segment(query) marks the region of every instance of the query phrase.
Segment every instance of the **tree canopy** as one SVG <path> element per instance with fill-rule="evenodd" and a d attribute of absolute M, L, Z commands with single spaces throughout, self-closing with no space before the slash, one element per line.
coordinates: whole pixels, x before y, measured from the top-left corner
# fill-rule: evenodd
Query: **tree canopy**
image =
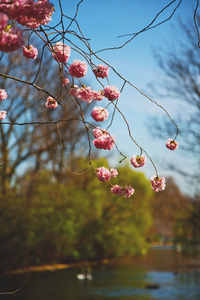
<path fill-rule="evenodd" d="M 134 201 L 128 198 L 120 198 L 116 195 L 110 193 L 110 184 L 102 189 L 102 183 L 90 172 L 78 178 L 72 174 L 64 174 L 61 180 L 57 181 L 51 170 L 42 170 L 36 173 L 30 171 L 23 176 L 16 190 L 12 192 L 5 203 L 1 197 L 1 248 L 2 268 L 58 262 L 65 262 L 83 259 L 99 259 L 128 254 L 140 253 L 146 245 L 146 237 L 152 222 L 150 206 L 153 196 L 152 191 L 148 185 L 148 181 L 142 173 L 135 172 L 127 167 L 121 167 L 118 181 L 123 185 L 126 180 L 138 187 L 134 197 Z M 79 159 L 78 164 L 80 169 L 84 170 L 87 163 L 87 159 Z M 99 159 L 94 162 L 98 166 L 102 164 L 109 165 L 104 159 Z M 17 248 L 17 253 L 12 253 Z"/>

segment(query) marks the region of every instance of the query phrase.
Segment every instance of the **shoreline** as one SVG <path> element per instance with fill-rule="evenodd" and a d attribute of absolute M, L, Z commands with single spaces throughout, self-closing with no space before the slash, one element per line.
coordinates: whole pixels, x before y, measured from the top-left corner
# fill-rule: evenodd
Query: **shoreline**
<path fill-rule="evenodd" d="M 65 269 L 76 268 L 86 266 L 84 267 L 96 266 L 100 264 L 101 264 L 105 265 L 110 263 L 110 260 L 108 259 L 102 259 L 104 260 L 94 262 L 86 261 L 78 262 L 76 263 L 60 264 L 43 265 L 37 266 L 31 266 L 22 268 L 18 268 L 13 270 L 4 271 L 5 276 L 6 275 L 10 275 L 23 274 L 33 272 L 40 272 L 49 271 L 53 272 L 57 270 L 61 270 Z"/>
<path fill-rule="evenodd" d="M 104 259 L 97 261 L 90 261 L 86 260 L 64 264 L 60 263 L 50 264 L 35 266 L 31 266 L 19 268 L 11 270 L 5 270 L 2 275 L 16 275 L 34 272 L 43 272 L 48 271 L 53 272 L 57 270 L 61 270 L 73 268 L 89 267 L 101 265 L 116 264 L 121 263 L 122 261 L 126 264 L 128 258 L 128 264 L 135 262 L 132 258 L 134 257 L 137 258 L 137 261 L 141 266 L 145 264 L 147 269 L 152 268 L 152 264 L 146 262 L 146 256 L 149 251 L 145 251 L 141 255 L 129 256 L 129 255 L 121 257 L 116 258 Z M 168 243 L 164 245 L 160 243 L 151 243 L 149 249 L 156 250 L 169 250 L 173 249 L 176 250 L 177 255 L 181 255 L 182 249 L 177 248 L 176 246 L 171 243 Z M 197 268 L 200 268 L 200 259 L 195 259 L 197 260 L 192 259 L 191 261 L 186 264 L 177 261 L 176 270 L 185 270 Z M 171 271 L 174 271 L 173 267 Z"/>

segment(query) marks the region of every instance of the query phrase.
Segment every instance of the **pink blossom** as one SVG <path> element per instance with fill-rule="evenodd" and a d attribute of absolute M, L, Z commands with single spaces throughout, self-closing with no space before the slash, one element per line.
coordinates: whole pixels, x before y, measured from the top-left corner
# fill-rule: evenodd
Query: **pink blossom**
<path fill-rule="evenodd" d="M 179 144 L 179 143 L 169 138 L 167 142 L 166 140 L 166 147 L 171 150 L 176 150 L 178 148 Z"/>
<path fill-rule="evenodd" d="M 3 0 L 1 4 L 1 10 L 7 13 L 9 17 L 12 17 L 10 18 L 14 19 L 19 15 L 21 10 L 22 10 L 24 4 L 25 6 L 26 2 L 28 2 L 29 1 L 21 0 L 11 0 L 13 1 L 7 0 Z"/>
<path fill-rule="evenodd" d="M 124 197 L 129 198 L 132 196 L 135 191 L 133 187 L 129 185 L 130 186 L 125 186 L 125 188 L 121 186 L 117 185 L 116 185 L 111 188 L 111 192 L 120 196 L 124 195 Z"/>
<path fill-rule="evenodd" d="M 77 85 L 73 85 L 75 86 L 71 87 L 69 92 L 71 96 L 74 96 L 79 99 L 88 103 L 91 103 L 93 99 L 93 92 L 90 87 L 82 86 L 84 87 L 78 87 Z"/>
<path fill-rule="evenodd" d="M 109 69 L 108 66 L 102 65 L 97 65 L 97 69 L 93 69 L 93 71 L 96 77 L 98 77 L 103 78 L 108 77 L 109 73 Z"/>
<path fill-rule="evenodd" d="M 97 101 L 101 101 L 104 97 L 102 93 L 102 91 L 93 91 L 93 100 Z"/>
<path fill-rule="evenodd" d="M 110 180 L 111 176 L 111 173 L 109 169 L 104 167 L 105 166 L 97 168 L 97 172 L 96 174 L 99 180 L 102 181 L 106 181 Z"/>
<path fill-rule="evenodd" d="M 6 25 L 7 27 L 7 21 L 8 23 L 9 17 L 7 16 L 8 15 L 0 11 L 0 21 L 1 19 L 0 24 L 0 31 L 5 29 Z"/>
<path fill-rule="evenodd" d="M 108 98 L 108 100 L 113 101 L 114 99 L 118 99 L 120 95 L 119 89 L 114 86 L 108 86 L 104 88 L 103 93 L 106 98 Z"/>
<path fill-rule="evenodd" d="M 165 189 L 166 185 L 165 177 L 162 177 L 160 178 L 156 176 L 152 176 L 154 177 L 151 177 L 151 188 L 156 192 L 163 191 Z"/>
<path fill-rule="evenodd" d="M 36 1 L 30 0 L 22 0 L 23 3 L 20 8 L 21 10 L 19 14 L 15 18 L 15 19 L 19 24 L 24 25 L 33 29 L 37 29 L 40 25 L 44 25 L 48 24 L 54 11 L 53 6 L 54 5 L 47 0 L 40 0 Z"/>
<path fill-rule="evenodd" d="M 69 79 L 67 78 L 64 79 L 63 77 L 62 82 L 62 86 L 66 86 L 69 82 Z"/>
<path fill-rule="evenodd" d="M 46 103 L 46 107 L 50 109 L 54 109 L 58 106 L 58 102 L 53 98 L 52 97 L 48 97 Z"/>
<path fill-rule="evenodd" d="M 78 93 L 79 87 L 77 85 L 73 85 L 75 86 L 71 87 L 69 92 L 71 96 L 73 96 L 78 97 Z"/>
<path fill-rule="evenodd" d="M 86 75 L 87 71 L 87 65 L 85 61 L 75 60 L 74 60 L 72 64 L 69 67 L 69 71 L 72 77 L 73 76 L 79 78 L 84 77 Z"/>
<path fill-rule="evenodd" d="M 57 42 L 56 45 L 53 46 L 53 51 L 52 56 L 55 60 L 60 62 L 63 63 L 67 62 L 70 56 L 70 48 L 71 47 L 67 46 L 61 42 Z"/>
<path fill-rule="evenodd" d="M 106 120 L 108 118 L 109 114 L 108 110 L 106 109 L 101 108 L 103 107 L 94 107 L 91 114 L 92 118 L 97 122 L 102 122 Z"/>
<path fill-rule="evenodd" d="M 100 128 L 98 127 L 94 129 L 93 132 L 95 138 L 97 138 L 103 135 L 103 130 Z"/>
<path fill-rule="evenodd" d="M 125 189 L 125 196 L 126 198 L 130 198 L 133 194 L 135 191 L 135 190 L 132 186 L 128 185 L 130 186 L 126 186 Z"/>
<path fill-rule="evenodd" d="M 114 185 L 111 189 L 111 192 L 120 196 L 123 195 L 124 195 L 125 192 L 123 187 L 118 185 Z"/>
<path fill-rule="evenodd" d="M 7 98 L 7 91 L 6 93 L 5 89 L 0 89 L 0 101 L 1 101 Z"/>
<path fill-rule="evenodd" d="M 112 177 L 116 177 L 118 174 L 118 173 L 117 169 L 112 168 L 110 169 L 111 175 Z"/>
<path fill-rule="evenodd" d="M 54 10 L 53 9 L 53 4 L 52 4 L 47 0 L 40 0 L 36 1 L 32 0 L 4 0 L 2 4 L 1 5 L 1 10 L 6 12 L 7 13 L 9 17 L 16 20 L 19 24 L 24 25 L 33 29 L 37 29 L 40 25 L 44 25 L 48 23 L 51 19 Z"/>
<path fill-rule="evenodd" d="M 88 102 L 86 103 L 91 103 L 91 102 L 93 98 L 93 90 L 92 92 L 91 87 L 86 87 L 84 86 L 82 87 L 78 89 L 77 89 L 76 93 L 76 97 L 82 100 L 83 101 Z"/>
<path fill-rule="evenodd" d="M 0 51 L 6 52 L 12 52 L 22 47 L 23 43 L 23 37 L 21 29 L 17 28 L 10 28 L 7 30 L 0 31 Z"/>
<path fill-rule="evenodd" d="M 0 120 L 3 120 L 6 116 L 7 112 L 5 111 L 0 111 Z"/>
<path fill-rule="evenodd" d="M 27 47 L 23 46 L 23 56 L 27 58 L 36 59 L 37 55 L 38 55 L 38 51 L 37 48 L 31 45 L 30 45 L 25 46 Z"/>
<path fill-rule="evenodd" d="M 97 168 L 97 172 L 96 175 L 97 175 L 99 180 L 102 181 L 106 181 L 110 180 L 111 177 L 115 177 L 119 174 L 118 173 L 116 169 L 112 169 L 111 167 L 110 171 L 107 167 L 106 169 L 103 165 L 103 167 Z"/>
<path fill-rule="evenodd" d="M 140 155 L 142 156 L 136 155 L 138 156 L 134 155 L 133 156 L 131 159 L 131 164 L 136 168 L 144 166 L 146 162 L 146 156 Z"/>
<path fill-rule="evenodd" d="M 94 136 L 95 138 L 93 142 L 95 147 L 99 149 L 110 150 L 114 147 L 115 143 L 115 138 L 114 136 L 109 134 L 106 130 L 103 130 L 98 128 L 93 131 L 94 132 Z"/>

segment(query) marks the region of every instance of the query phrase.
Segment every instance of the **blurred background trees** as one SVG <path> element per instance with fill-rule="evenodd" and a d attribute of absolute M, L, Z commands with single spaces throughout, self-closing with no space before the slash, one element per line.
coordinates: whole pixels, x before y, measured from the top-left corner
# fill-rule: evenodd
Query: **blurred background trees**
<path fill-rule="evenodd" d="M 175 183 L 173 178 L 167 178 L 167 189 L 161 193 L 157 193 L 151 203 L 153 220 L 152 234 L 152 238 L 160 240 L 164 242 L 171 241 L 177 237 L 177 224 L 182 220 L 184 220 L 186 214 L 190 209 L 190 204 L 187 196 L 182 194 L 178 187 Z M 185 239 L 187 239 L 187 234 L 185 234 Z"/>
<path fill-rule="evenodd" d="M 22 83 L 18 81 L 10 81 L 2 76 L 0 80 L 1 87 L 9 91 L 9 96 L 4 103 L 4 108 L 9 112 L 7 118 L 8 124 L 1 124 L 0 127 L 0 163 L 1 167 L 0 170 L 1 184 L 0 194 L 5 197 L 9 190 L 11 183 L 13 187 L 20 168 L 24 170 L 28 166 L 36 170 L 49 166 L 59 178 L 62 170 L 60 136 L 59 138 L 58 129 L 62 139 L 63 157 L 67 155 L 68 159 L 67 163 L 69 167 L 72 154 L 81 152 L 85 154 L 87 150 L 87 136 L 84 128 L 81 123 L 75 119 L 80 117 L 77 113 L 76 104 L 72 102 L 70 97 L 62 93 L 64 89 L 59 81 L 59 71 L 49 52 L 45 53 L 41 67 L 39 58 L 33 62 L 25 58 L 17 51 L 11 54 L 7 54 L 6 59 L 1 59 L 1 70 L 7 75 L 12 76 L 16 76 L 32 83 L 39 81 L 41 86 L 45 89 L 48 87 L 48 91 L 60 95 L 59 100 L 63 107 L 60 106 L 56 111 L 50 111 L 46 109 L 45 104 L 46 100 L 43 93 L 36 89 L 30 84 L 24 84 L 22 89 Z M 18 125 L 12 125 L 16 122 L 21 123 L 37 123 L 24 126 Z M 69 118 L 73 120 L 60 122 L 55 127 L 54 121 L 70 119 Z M 83 111 L 87 112 L 88 106 L 83 103 Z M 39 77 L 34 77 L 38 69 L 40 69 Z M 40 122 L 46 122 L 46 125 L 41 125 Z"/>
<path fill-rule="evenodd" d="M 156 196 L 157 200 L 154 205 L 159 206 L 162 212 L 163 220 L 158 218 L 158 222 L 161 231 L 163 226 L 165 231 L 171 227 L 170 220 L 174 218 L 174 212 L 173 207 L 178 205 L 181 209 L 177 216 L 174 228 L 174 236 L 178 241 L 185 242 L 191 242 L 198 244 L 200 239 L 200 203 L 199 199 L 200 187 L 200 102 L 200 48 L 197 46 L 198 42 L 197 31 L 193 23 L 188 22 L 185 20 L 180 20 L 179 24 L 174 25 L 173 30 L 173 35 L 180 34 L 176 37 L 177 41 L 175 46 L 168 41 L 168 45 L 156 51 L 155 58 L 160 68 L 162 76 L 155 87 L 155 90 L 160 98 L 164 98 L 167 101 L 174 101 L 180 108 L 181 114 L 176 116 L 176 120 L 179 125 L 179 134 L 178 139 L 181 143 L 179 150 L 185 157 L 185 164 L 179 165 L 169 162 L 165 162 L 169 169 L 181 174 L 188 191 L 188 197 L 185 197 L 187 201 L 180 195 L 180 191 L 173 187 L 171 194 L 168 189 L 165 193 L 169 193 L 167 197 L 168 203 L 163 202 L 161 197 L 165 197 L 164 193 Z M 152 122 L 155 124 L 153 134 L 159 137 L 166 133 L 173 137 L 173 126 L 165 117 L 159 118 L 156 117 Z M 196 19 L 198 29 L 200 24 L 200 18 L 197 14 Z M 168 185 L 174 184 L 169 181 Z M 155 219 L 159 216 L 154 215 Z M 164 226 L 164 220 L 167 220 Z"/>
<path fill-rule="evenodd" d="M 180 109 L 181 115 L 177 115 L 176 118 L 179 124 L 179 136 L 178 138 L 181 143 L 179 150 L 188 158 L 185 163 L 185 164 L 178 168 L 169 162 L 169 167 L 183 175 L 185 179 L 187 178 L 191 185 L 191 191 L 194 192 L 199 193 L 199 187 L 200 175 L 199 171 L 200 165 L 200 111 L 200 58 L 200 48 L 196 46 L 198 42 L 197 33 L 193 23 L 189 23 L 180 19 L 179 24 L 174 25 L 173 32 L 174 35 L 178 34 L 176 45 L 168 43 L 164 49 L 159 49 L 156 52 L 155 58 L 161 70 L 162 78 L 158 80 L 158 84 L 155 88 L 159 97 L 163 98 L 167 101 L 176 102 Z M 163 117 L 161 118 L 156 118 L 157 125 L 154 120 L 155 127 L 154 131 L 159 136 L 165 132 L 172 136 L 173 134 L 173 125 L 168 122 L 167 118 Z M 200 17 L 197 15 L 198 28 L 200 24 Z"/>
<path fill-rule="evenodd" d="M 2 263 L 0 268 L 14 268 L 21 266 L 60 262 L 66 262 L 87 259 L 92 260 L 137 253 L 141 253 L 142 249 L 146 247 L 146 239 L 149 229 L 152 224 L 152 219 L 150 211 L 150 204 L 153 194 L 148 181 L 142 173 L 137 173 L 123 166 L 119 171 L 118 180 L 119 184 L 123 184 L 129 180 L 134 183 L 136 190 L 134 200 L 117 196 L 110 193 L 110 185 L 102 187 L 102 183 L 93 174 L 92 169 L 84 176 L 80 176 L 78 180 L 75 175 L 68 173 L 62 176 L 62 181 L 56 181 L 52 171 L 42 170 L 37 173 L 32 174 L 28 171 L 21 179 L 16 191 L 3 203 L 1 198 L 1 209 L 2 215 L 0 219 L 2 229 L 0 234 L 1 244 L 0 255 Z M 83 170 L 87 164 L 87 160 L 81 159 L 78 164 Z M 106 164 L 105 160 L 100 159 L 95 161 L 97 165 Z M 30 182 L 33 187 L 30 191 Z"/>
<path fill-rule="evenodd" d="M 113 184 L 117 183 L 123 185 L 129 181 L 136 188 L 134 199 L 121 197 L 110 193 L 110 184 L 103 184 L 94 175 L 92 170 L 83 176 L 79 176 L 66 172 L 62 174 L 61 180 L 57 180 L 53 170 L 43 168 L 37 171 L 29 169 L 19 178 L 16 187 L 11 190 L 6 200 L 0 197 L 0 224 L 1 228 L 0 237 L 1 245 L 0 249 L 1 269 L 10 269 L 32 265 L 73 262 L 83 260 L 96 260 L 140 253 L 147 248 L 149 242 L 158 242 L 168 240 L 172 241 L 177 235 L 181 222 L 186 220 L 187 213 L 191 208 L 187 198 L 183 196 L 174 182 L 170 178 L 168 188 L 162 193 L 154 193 L 151 189 L 148 181 L 143 173 L 133 171 L 128 166 L 124 166 L 119 169 L 119 177 L 113 180 Z M 87 166 L 87 159 L 80 158 L 76 160 L 78 172 L 84 171 Z M 95 167 L 103 165 L 109 167 L 108 163 L 104 158 L 99 158 L 94 161 Z M 185 238 L 190 236 L 189 229 L 183 233 Z"/>

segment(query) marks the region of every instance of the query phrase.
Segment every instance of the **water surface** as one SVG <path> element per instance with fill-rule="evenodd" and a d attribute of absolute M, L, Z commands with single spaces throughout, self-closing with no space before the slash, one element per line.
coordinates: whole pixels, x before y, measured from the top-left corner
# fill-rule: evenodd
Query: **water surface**
<path fill-rule="evenodd" d="M 78 280 L 76 276 L 82 270 L 78 269 L 68 269 L 60 271 L 32 273 L 27 284 L 23 287 L 21 291 L 14 295 L 0 297 L 0 299 L 33 300 L 126 300 L 130 299 L 135 300 L 150 300 L 157 299 L 168 300 L 178 299 L 185 300 L 200 299 L 200 261 L 198 253 L 177 253 L 177 250 L 165 248 L 166 249 L 151 249 L 146 256 L 130 257 L 118 260 L 109 265 L 104 265 L 98 266 L 92 269 L 93 280 Z M 27 274 L 18 276 L 4 276 L 1 281 L 1 290 L 6 288 L 11 290 L 20 286 L 25 281 Z"/>

